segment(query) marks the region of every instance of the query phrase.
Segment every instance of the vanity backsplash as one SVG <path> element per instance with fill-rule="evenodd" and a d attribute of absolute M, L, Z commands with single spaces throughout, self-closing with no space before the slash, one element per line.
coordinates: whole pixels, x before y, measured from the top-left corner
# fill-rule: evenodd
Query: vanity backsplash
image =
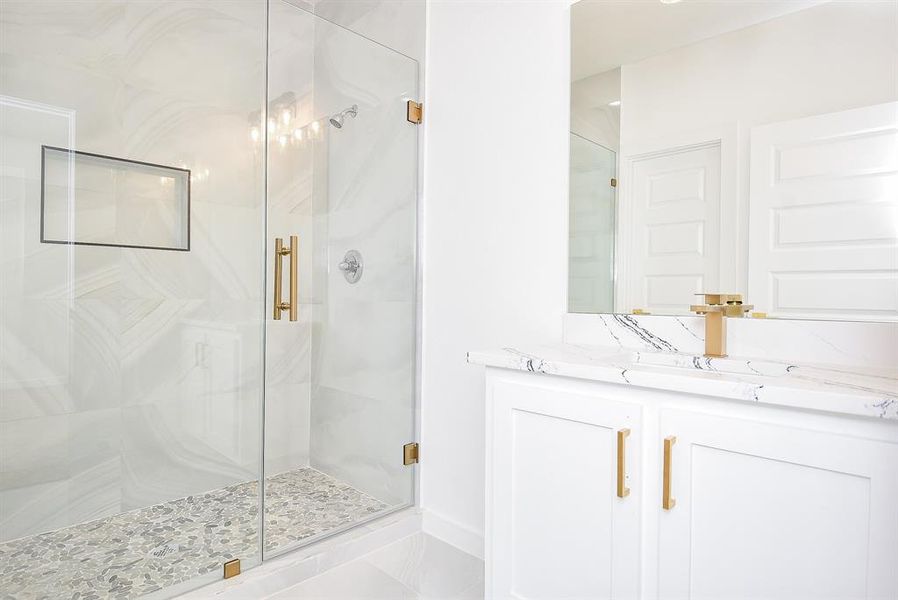
<path fill-rule="evenodd" d="M 898 323 L 827 321 L 736 318 L 728 320 L 728 354 L 733 357 L 759 358 L 776 361 L 898 371 Z M 583 314 L 567 313 L 564 318 L 564 342 L 569 344 L 611 347 L 637 351 L 674 352 L 701 355 L 704 351 L 704 322 L 703 317 L 613 314 Z"/>

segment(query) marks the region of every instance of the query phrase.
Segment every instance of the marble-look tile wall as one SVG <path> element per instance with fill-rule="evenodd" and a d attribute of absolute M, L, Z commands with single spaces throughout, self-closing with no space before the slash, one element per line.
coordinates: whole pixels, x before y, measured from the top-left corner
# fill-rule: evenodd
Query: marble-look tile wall
<path fill-rule="evenodd" d="M 425 39 L 425 0 L 292 0 L 299 5 L 304 2 L 308 4 L 308 8 L 317 15 L 418 61 L 420 66 L 424 61 Z"/>
<path fill-rule="evenodd" d="M 299 321 L 291 323 L 286 315 L 278 322 L 268 314 L 273 304 L 273 285 L 270 280 L 266 290 L 266 335 L 265 472 L 269 475 L 309 465 L 311 333 L 315 308 L 321 301 L 313 265 L 322 238 L 315 230 L 316 193 L 322 161 L 315 158 L 324 151 L 321 135 L 311 136 L 310 122 L 320 120 L 313 98 L 313 62 L 315 19 L 310 13 L 279 0 L 270 4 L 268 97 L 270 101 L 293 93 L 295 112 L 286 121 L 283 114 L 273 114 L 269 117 L 280 121 L 278 128 L 289 135 L 286 141 L 273 134 L 268 146 L 268 245 L 278 236 L 288 245 L 290 235 L 299 235 Z M 273 270 L 272 247 L 266 251 L 269 273 Z M 291 134 L 294 129 L 302 130 L 301 140 Z M 283 283 L 286 292 L 289 277 L 285 272 Z"/>
<path fill-rule="evenodd" d="M 412 469 L 401 464 L 401 446 L 412 440 L 414 419 L 416 285 L 415 281 L 417 128 L 405 121 L 406 99 L 417 98 L 418 63 L 389 49 L 321 21 L 315 31 L 315 103 L 319 113 L 330 114 L 357 103 L 359 115 L 339 129 L 327 129 L 327 184 L 326 301 L 313 334 L 311 421 L 311 465 L 341 479 L 389 504 L 412 501 Z M 350 285 L 336 266 L 350 248 L 360 252 L 365 263 L 361 281 Z"/>
<path fill-rule="evenodd" d="M 152 3 L 117 1 L 3 2 L 0 8 L 0 334 L 0 540 L 10 539 L 253 479 L 259 475 L 263 298 L 264 166 L 248 135 L 250 116 L 263 106 L 265 90 L 264 4 L 247 0 L 222 3 L 178 1 Z M 191 169 L 191 250 L 186 252 L 100 247 L 48 245 L 39 243 L 41 143 Z"/>

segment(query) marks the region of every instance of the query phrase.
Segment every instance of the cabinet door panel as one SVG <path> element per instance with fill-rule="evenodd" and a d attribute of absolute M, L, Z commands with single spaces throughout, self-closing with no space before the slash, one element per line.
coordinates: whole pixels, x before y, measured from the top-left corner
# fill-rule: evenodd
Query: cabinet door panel
<path fill-rule="evenodd" d="M 633 475 L 638 464 L 638 408 L 593 397 L 574 394 L 552 389 L 497 382 L 493 391 L 492 474 L 490 584 L 493 598 L 634 598 L 638 580 L 639 509 Z M 630 496 L 617 498 L 617 431 L 630 428 L 627 449 Z"/>
<path fill-rule="evenodd" d="M 662 434 L 677 436 L 672 455 L 671 491 L 677 503 L 670 511 L 661 511 L 659 527 L 659 597 L 702 599 L 826 599 L 895 598 L 898 590 L 891 566 L 898 562 L 898 511 L 894 504 L 898 485 L 895 466 L 898 455 L 896 445 L 834 434 L 670 410 L 662 416 Z"/>

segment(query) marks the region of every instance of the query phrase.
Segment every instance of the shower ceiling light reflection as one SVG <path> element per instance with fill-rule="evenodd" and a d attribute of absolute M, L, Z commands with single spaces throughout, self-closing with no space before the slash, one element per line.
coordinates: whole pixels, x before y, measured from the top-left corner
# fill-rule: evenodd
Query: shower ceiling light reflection
<path fill-rule="evenodd" d="M 328 122 L 337 129 L 342 128 L 348 117 L 355 118 L 358 114 L 358 105 L 354 104 L 330 116 L 311 120 L 303 124 L 298 124 L 298 117 L 303 111 L 293 92 L 286 92 L 268 104 L 267 116 L 260 111 L 253 112 L 249 118 L 249 137 L 254 147 L 261 147 L 262 137 L 262 122 L 266 125 L 268 142 L 283 150 L 289 147 L 298 147 L 307 141 L 321 139 L 324 127 Z"/>

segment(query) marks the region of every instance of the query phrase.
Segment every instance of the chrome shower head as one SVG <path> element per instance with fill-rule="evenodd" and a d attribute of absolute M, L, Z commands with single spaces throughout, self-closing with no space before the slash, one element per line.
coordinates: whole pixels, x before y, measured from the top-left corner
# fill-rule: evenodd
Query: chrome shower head
<path fill-rule="evenodd" d="M 349 116 L 355 118 L 358 113 L 358 106 L 354 104 L 350 107 L 331 117 L 329 121 L 333 126 L 339 129 L 343 126 L 346 117 Z"/>

